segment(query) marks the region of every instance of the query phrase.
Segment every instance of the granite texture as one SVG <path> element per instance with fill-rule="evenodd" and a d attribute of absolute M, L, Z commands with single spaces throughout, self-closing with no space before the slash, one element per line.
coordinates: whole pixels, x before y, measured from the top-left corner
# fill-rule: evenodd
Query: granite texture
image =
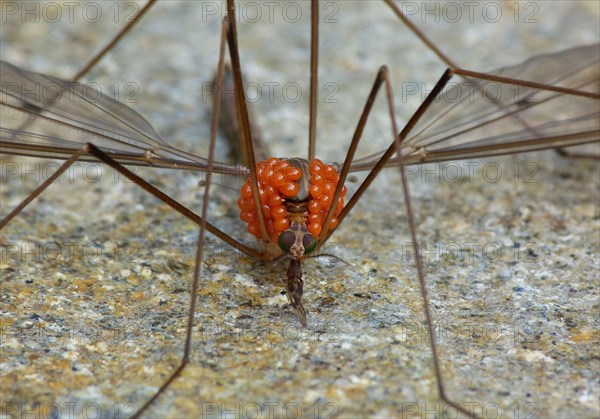
<path fill-rule="evenodd" d="M 598 161 L 566 159 L 550 151 L 474 161 L 479 166 L 471 179 L 466 162 L 418 169 L 409 176 L 420 241 L 425 249 L 425 266 L 447 394 L 458 402 L 476 407 L 483 417 L 599 417 L 598 251 L 599 173 Z M 327 249 L 350 264 L 324 259 L 304 263 L 308 327 L 302 330 L 284 295 L 285 264 L 270 266 L 240 255 L 214 237 L 207 237 L 190 366 L 153 406 L 146 417 L 423 417 L 446 412 L 437 393 L 397 170 L 385 171 L 332 238 Z M 3 230 L 0 269 L 0 417 L 19 417 L 28 412 L 47 417 L 126 417 L 147 400 L 175 367 L 182 354 L 197 233 L 196 226 L 103 166 L 83 163 L 47 191 Z M 85 80 L 126 101 L 145 116 L 166 140 L 183 148 L 205 156 L 211 109 L 203 91 L 215 72 L 221 2 L 161 1 L 139 25 Z M 413 87 L 430 89 L 445 68 L 379 1 L 322 2 L 321 83 L 318 154 L 324 161 L 342 160 L 379 65 L 389 65 L 399 120 L 406 122 L 421 98 L 407 93 Z M 482 71 L 519 62 L 530 55 L 598 41 L 598 2 L 555 2 L 475 3 L 471 23 L 465 8 L 458 22 L 450 6 L 427 4 L 442 15 L 424 14 L 422 2 L 404 2 L 416 22 L 462 67 Z M 263 93 L 252 105 L 258 124 L 276 156 L 305 155 L 307 134 L 308 12 L 305 2 L 243 3 L 239 34 L 246 81 Z M 66 3 L 38 3 L 33 15 L 21 16 L 25 3 L 4 1 L 0 58 L 30 69 L 68 78 L 122 24 L 133 3 L 101 2 L 77 3 L 71 23 Z M 2 156 L 1 211 L 4 216 L 56 167 L 55 162 Z M 210 199 L 210 221 L 243 242 L 253 243 L 237 216 L 236 192 L 241 180 L 217 177 Z M 201 204 L 200 174 L 140 168 L 137 172 L 197 212 Z M 386 148 L 390 134 L 384 100 L 378 100 L 357 155 L 365 155 Z M 219 143 L 219 160 L 228 158 L 227 144 Z M 99 6 L 104 18 L 94 23 L 91 13 Z M 63 15 L 57 19 L 50 5 L 58 6 Z M 295 23 L 297 6 L 302 7 L 302 18 Z M 263 18 L 254 23 L 257 9 Z M 451 170 L 462 171 L 456 180 Z"/>

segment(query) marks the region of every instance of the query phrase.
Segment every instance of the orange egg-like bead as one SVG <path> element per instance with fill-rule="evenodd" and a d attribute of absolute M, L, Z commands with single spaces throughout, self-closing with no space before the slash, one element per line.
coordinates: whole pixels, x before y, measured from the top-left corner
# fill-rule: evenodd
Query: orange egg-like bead
<path fill-rule="evenodd" d="M 318 237 L 322 229 L 322 228 L 321 224 L 317 222 L 313 222 L 308 225 L 307 228 L 313 236 Z"/>
<path fill-rule="evenodd" d="M 293 167 L 289 167 L 284 170 L 285 177 L 289 180 L 298 180 L 302 177 L 302 173 L 300 169 Z"/>
<path fill-rule="evenodd" d="M 279 160 L 279 161 L 273 164 L 273 170 L 274 170 L 278 171 L 282 169 L 290 166 L 289 162 L 281 160 Z"/>
<path fill-rule="evenodd" d="M 308 218 L 309 222 L 321 222 L 323 215 L 319 212 L 320 213 L 313 214 L 309 214 Z"/>
<path fill-rule="evenodd" d="M 273 186 L 269 185 L 268 185 L 264 187 L 265 193 L 266 193 L 268 197 L 276 196 L 278 195 L 277 191 Z"/>
<path fill-rule="evenodd" d="M 278 187 L 288 181 L 286 179 L 282 172 L 274 172 L 274 174 L 270 182 L 273 186 Z"/>
<path fill-rule="evenodd" d="M 311 200 L 308 206 L 309 213 L 313 214 L 315 213 L 319 213 L 322 209 L 322 208 L 318 201 L 314 200 Z"/>
<path fill-rule="evenodd" d="M 321 187 L 322 186 L 314 184 L 309 187 L 309 192 L 311 196 L 313 199 L 317 199 L 321 197 L 322 196 L 324 192 Z"/>
<path fill-rule="evenodd" d="M 317 159 L 312 159 L 309 165 L 309 170 L 312 174 L 313 170 L 315 171 L 319 171 L 322 170 L 323 164 L 323 163 L 321 160 Z"/>
<path fill-rule="evenodd" d="M 337 227 L 338 223 L 339 222 L 337 217 L 332 217 L 331 221 L 329 225 L 330 230 L 331 229 L 335 229 Z"/>
<path fill-rule="evenodd" d="M 281 193 L 283 195 L 286 197 L 290 198 L 296 196 L 299 190 L 299 185 L 296 183 L 291 182 L 287 182 L 282 185 L 280 185 L 278 189 Z"/>
<path fill-rule="evenodd" d="M 243 211 L 240 214 L 240 219 L 247 223 L 250 223 L 253 219 L 253 215 L 255 215 L 249 212 Z"/>
<path fill-rule="evenodd" d="M 328 209 L 329 208 L 331 204 L 332 198 L 331 196 L 326 194 L 322 194 L 318 199 L 319 202 L 324 209 Z"/>
<path fill-rule="evenodd" d="M 329 182 L 324 184 L 324 188 L 325 194 L 332 195 L 333 197 L 333 193 L 335 192 L 335 185 Z"/>
<path fill-rule="evenodd" d="M 272 208 L 279 206 L 283 204 L 284 200 L 280 195 L 273 195 L 275 196 L 271 196 L 268 201 L 268 205 Z"/>
<path fill-rule="evenodd" d="M 258 226 L 258 224 L 257 224 L 252 223 L 248 224 L 248 232 L 258 237 L 260 237 L 260 230 Z"/>
<path fill-rule="evenodd" d="M 246 211 L 250 211 L 254 209 L 255 207 L 254 201 L 251 199 L 238 198 L 238 207 L 243 210 Z"/>
<path fill-rule="evenodd" d="M 285 218 L 287 211 L 283 206 L 276 206 L 278 207 L 271 208 L 270 214 L 274 220 Z"/>
<path fill-rule="evenodd" d="M 283 219 L 276 219 L 273 224 L 274 230 L 274 231 L 278 232 L 282 232 L 286 230 L 289 226 L 290 224 L 290 220 L 286 218 L 281 218 Z"/>
<path fill-rule="evenodd" d="M 273 220 L 269 220 L 266 224 L 266 228 L 268 233 L 271 234 L 274 232 L 274 227 Z"/>
<path fill-rule="evenodd" d="M 264 183 L 268 183 L 270 178 L 272 178 L 273 175 L 273 171 L 268 168 L 263 168 L 263 169 L 257 177 L 259 181 Z"/>
<path fill-rule="evenodd" d="M 334 176 L 338 173 L 337 172 L 333 166 L 329 165 L 326 165 L 324 169 L 324 175 L 329 178 L 330 177 Z"/>
<path fill-rule="evenodd" d="M 262 208 L 263 218 L 267 220 L 271 218 L 271 208 L 267 205 L 262 205 Z"/>
<path fill-rule="evenodd" d="M 242 187 L 241 194 L 241 196 L 245 198 L 248 198 L 253 196 L 252 190 L 250 185 L 251 184 L 247 183 Z"/>
<path fill-rule="evenodd" d="M 259 188 L 259 199 L 261 203 L 262 204 L 266 204 L 268 199 L 267 195 L 263 188 Z"/>
<path fill-rule="evenodd" d="M 312 174 L 311 175 L 311 183 L 314 184 L 320 184 L 324 182 L 325 180 L 325 178 L 317 172 L 316 172 Z"/>

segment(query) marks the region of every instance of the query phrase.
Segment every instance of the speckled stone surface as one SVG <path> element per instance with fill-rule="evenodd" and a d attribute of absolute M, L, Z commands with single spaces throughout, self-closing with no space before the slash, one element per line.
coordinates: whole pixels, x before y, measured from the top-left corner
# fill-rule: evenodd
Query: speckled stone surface
<path fill-rule="evenodd" d="M 598 252 L 599 172 L 598 161 L 565 159 L 550 151 L 474 161 L 479 166 L 471 179 L 467 163 L 427 166 L 409 175 L 420 241 L 426 250 L 424 260 L 447 394 L 465 407 L 472 406 L 484 417 L 594 418 L 599 416 Z M 211 235 L 207 239 L 190 365 L 150 409 L 146 417 L 429 417 L 456 414 L 439 402 L 397 172 L 385 172 L 335 234 L 327 249 L 350 264 L 316 259 L 303 264 L 309 327 L 302 330 L 284 295 L 285 263 L 269 266 L 240 255 Z M 0 276 L 0 417 L 117 417 L 129 417 L 157 390 L 182 356 L 197 231 L 196 226 L 104 167 L 83 163 L 47 191 L 3 230 Z M 169 142 L 205 156 L 211 108 L 202 87 L 213 78 L 223 5 L 219 2 L 160 2 L 133 33 L 85 79 L 136 107 Z M 317 152 L 324 161 L 342 160 L 379 65 L 388 64 L 393 79 L 398 118 L 405 122 L 418 104 L 421 96 L 407 94 L 413 86 L 430 89 L 445 68 L 387 9 L 382 2 L 322 2 L 321 94 Z M 429 2 L 427 15 L 421 2 L 404 2 L 416 22 L 462 67 L 480 71 L 516 63 L 533 54 L 599 41 L 599 5 L 595 2 L 474 3 L 472 23 L 465 8 L 459 20 L 450 7 Z M 258 123 L 276 156 L 305 155 L 307 134 L 308 10 L 304 2 L 243 3 L 239 34 L 246 82 L 263 93 L 253 104 Z M 68 77 L 117 30 L 132 9 L 118 2 L 40 3 L 22 22 L 23 2 L 2 1 L 1 58 L 33 70 Z M 2 156 L 1 211 L 4 216 L 56 167 L 55 162 Z M 210 221 L 245 243 L 253 243 L 237 216 L 235 191 L 240 181 L 217 177 L 210 199 Z M 138 173 L 198 212 L 201 202 L 200 174 L 139 168 Z M 358 156 L 385 149 L 389 140 L 389 124 L 383 99 L 377 102 Z M 218 159 L 226 159 L 228 148 L 221 142 Z M 94 10 L 102 10 L 103 18 L 95 23 Z"/>

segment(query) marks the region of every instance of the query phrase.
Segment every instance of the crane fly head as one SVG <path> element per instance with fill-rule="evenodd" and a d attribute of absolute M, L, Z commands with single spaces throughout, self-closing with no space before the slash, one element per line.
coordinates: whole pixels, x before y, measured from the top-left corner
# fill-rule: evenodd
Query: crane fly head
<path fill-rule="evenodd" d="M 317 247 L 318 241 L 308 230 L 304 223 L 292 222 L 290 227 L 280 234 L 278 241 L 279 247 L 287 254 L 295 259 L 299 259 L 313 252 Z"/>

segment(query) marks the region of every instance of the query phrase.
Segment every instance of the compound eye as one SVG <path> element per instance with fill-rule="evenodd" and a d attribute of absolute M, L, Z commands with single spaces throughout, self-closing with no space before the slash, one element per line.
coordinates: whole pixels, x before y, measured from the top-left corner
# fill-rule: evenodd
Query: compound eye
<path fill-rule="evenodd" d="M 285 230 L 287 231 L 282 232 L 279 237 L 278 242 L 279 247 L 286 253 L 289 253 L 296 240 L 296 234 L 289 230 Z"/>
<path fill-rule="evenodd" d="M 304 235 L 302 240 L 304 248 L 304 254 L 309 254 L 313 252 L 316 248 L 318 243 L 316 239 L 312 234 L 308 233 Z"/>

